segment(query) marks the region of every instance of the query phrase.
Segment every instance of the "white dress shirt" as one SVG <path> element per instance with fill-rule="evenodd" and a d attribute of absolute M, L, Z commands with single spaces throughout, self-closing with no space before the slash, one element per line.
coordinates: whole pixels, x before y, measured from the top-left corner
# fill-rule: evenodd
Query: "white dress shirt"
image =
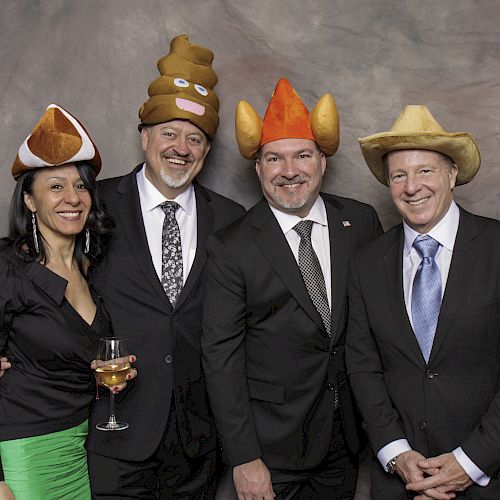
<path fill-rule="evenodd" d="M 440 271 L 442 283 L 442 294 L 444 294 L 453 253 L 454 246 L 459 224 L 460 213 L 457 204 L 452 200 L 450 208 L 441 221 L 434 227 L 427 234 L 440 243 L 435 259 Z M 413 327 L 411 307 L 412 289 L 414 278 L 422 259 L 413 245 L 414 240 L 421 235 L 404 222 L 403 275 L 403 289 L 406 308 L 409 320 Z M 490 480 L 488 476 L 472 462 L 462 449 L 459 447 L 452 451 L 457 460 L 465 471 L 474 482 L 482 486 L 487 486 Z M 379 450 L 377 457 L 384 468 L 391 459 L 400 454 L 411 449 L 411 447 L 406 439 L 399 439 L 388 444 Z"/>
<path fill-rule="evenodd" d="M 197 219 L 195 191 L 192 184 L 174 199 L 169 200 L 162 195 L 145 176 L 145 164 L 136 175 L 142 215 L 151 258 L 158 278 L 161 282 L 162 262 L 162 231 L 165 214 L 160 205 L 166 201 L 174 201 L 180 205 L 175 215 L 179 226 L 181 239 L 183 264 L 183 284 L 185 284 L 195 257 L 197 241 Z"/>
<path fill-rule="evenodd" d="M 317 255 L 325 281 L 326 290 L 330 309 L 332 308 L 331 285 L 331 271 L 330 248 L 330 242 L 327 215 L 323 199 L 318 196 L 309 213 L 305 218 L 301 218 L 295 215 L 288 214 L 277 209 L 270 205 L 270 207 L 278 222 L 285 236 L 298 265 L 298 254 L 300 241 L 300 237 L 293 227 L 299 222 L 305 220 L 311 220 L 314 222 L 311 232 L 311 240 L 313 248 Z"/>

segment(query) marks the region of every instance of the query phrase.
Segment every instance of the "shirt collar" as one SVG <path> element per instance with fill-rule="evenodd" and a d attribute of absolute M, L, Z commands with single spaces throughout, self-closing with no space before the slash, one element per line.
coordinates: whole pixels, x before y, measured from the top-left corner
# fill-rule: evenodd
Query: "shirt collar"
<path fill-rule="evenodd" d="M 453 250 L 459 224 L 460 212 L 456 203 L 452 200 L 451 204 L 447 212 L 440 222 L 427 233 L 427 234 L 440 243 L 440 245 L 446 248 L 452 252 Z M 421 234 L 411 228 L 404 220 L 403 224 L 405 241 L 404 242 L 404 250 L 405 256 L 408 256 L 415 240 Z"/>
<path fill-rule="evenodd" d="M 145 176 L 145 163 L 136 175 L 137 183 L 142 206 L 144 210 L 148 212 L 153 210 L 166 201 L 175 201 L 190 216 L 195 207 L 195 194 L 193 185 L 191 183 L 187 189 L 171 200 L 168 199 L 161 193 L 157 189 Z"/>
<path fill-rule="evenodd" d="M 318 196 L 309 213 L 306 217 L 302 218 L 301 217 L 283 212 L 274 207 L 269 205 L 271 210 L 275 216 L 284 234 L 288 233 L 297 223 L 303 220 L 311 220 L 316 223 L 326 226 L 327 224 L 327 217 L 326 210 L 323 199 L 319 196 Z"/>

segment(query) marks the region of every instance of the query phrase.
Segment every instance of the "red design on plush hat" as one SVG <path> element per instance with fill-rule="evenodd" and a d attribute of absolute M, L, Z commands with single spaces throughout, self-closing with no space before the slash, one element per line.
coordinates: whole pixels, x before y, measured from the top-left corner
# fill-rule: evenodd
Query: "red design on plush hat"
<path fill-rule="evenodd" d="M 307 139 L 315 141 L 322 152 L 327 156 L 333 155 L 339 147 L 339 119 L 334 99 L 331 93 L 324 94 L 318 101 L 310 114 L 300 97 L 287 80 L 282 77 L 278 82 L 264 117 L 263 122 L 251 105 L 245 101 L 239 101 L 236 111 L 236 136 L 240 152 L 245 158 L 252 159 L 256 158 L 260 147 L 272 141 L 288 138 Z"/>

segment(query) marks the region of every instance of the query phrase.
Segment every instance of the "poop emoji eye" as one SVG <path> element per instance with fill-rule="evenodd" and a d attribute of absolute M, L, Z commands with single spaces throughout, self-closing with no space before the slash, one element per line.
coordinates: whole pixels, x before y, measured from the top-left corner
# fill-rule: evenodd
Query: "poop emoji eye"
<path fill-rule="evenodd" d="M 206 88 L 198 84 L 195 84 L 194 86 L 198 93 L 202 95 L 203 96 L 207 96 L 208 94 L 208 92 Z"/>
<path fill-rule="evenodd" d="M 189 82 L 186 80 L 182 78 L 175 78 L 173 82 L 176 86 L 185 88 L 188 87 L 189 87 Z"/>

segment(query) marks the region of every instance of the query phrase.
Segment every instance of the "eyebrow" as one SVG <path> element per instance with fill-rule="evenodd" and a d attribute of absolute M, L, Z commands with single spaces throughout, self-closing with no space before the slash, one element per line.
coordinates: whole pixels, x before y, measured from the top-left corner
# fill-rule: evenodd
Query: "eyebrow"
<path fill-rule="evenodd" d="M 291 153 L 295 155 L 301 154 L 305 152 L 309 153 L 313 153 L 313 150 L 309 148 L 305 148 Z M 272 155 L 277 156 L 283 156 L 283 153 L 273 152 L 274 151 L 269 151 L 265 153 L 264 156 Z"/>
<path fill-rule="evenodd" d="M 179 127 L 174 126 L 170 125 L 166 125 L 166 126 L 160 128 L 161 133 L 162 132 L 166 130 L 172 130 L 176 132 L 180 132 L 181 128 Z M 200 132 L 195 130 L 186 134 L 189 136 L 196 135 L 200 137 L 203 137 L 203 134 Z"/>
<path fill-rule="evenodd" d="M 67 180 L 72 181 L 72 179 L 68 179 L 67 177 L 61 176 L 53 176 L 46 178 L 44 182 L 47 182 L 52 180 L 63 181 Z M 76 181 L 80 181 L 82 180 L 80 176 L 78 176 L 78 178 L 73 179 Z"/>

